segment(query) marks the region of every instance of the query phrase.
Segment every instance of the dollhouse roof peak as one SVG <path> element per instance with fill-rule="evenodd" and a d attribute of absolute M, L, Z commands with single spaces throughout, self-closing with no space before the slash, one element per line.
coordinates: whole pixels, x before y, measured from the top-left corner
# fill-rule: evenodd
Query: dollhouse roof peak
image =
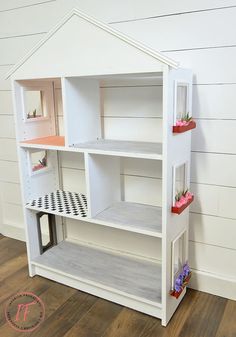
<path fill-rule="evenodd" d="M 111 27 L 111 26 L 100 21 L 90 16 L 76 8 L 74 8 L 57 23 L 44 37 L 14 66 L 10 70 L 6 75 L 6 79 L 10 77 L 22 67 L 46 44 L 50 44 L 50 40 L 57 35 L 60 30 L 69 23 L 71 19 L 75 17 L 81 19 L 85 22 L 98 29 L 104 33 L 111 36 L 117 40 L 131 47 L 138 52 L 142 52 L 142 55 L 147 56 L 153 61 L 156 61 L 160 63 L 174 68 L 178 68 L 178 62 L 171 59 L 160 52 L 149 47 Z M 70 30 L 70 35 L 76 35 L 76 31 L 73 32 L 74 34 Z M 73 48 L 70 53 L 73 54 Z"/>

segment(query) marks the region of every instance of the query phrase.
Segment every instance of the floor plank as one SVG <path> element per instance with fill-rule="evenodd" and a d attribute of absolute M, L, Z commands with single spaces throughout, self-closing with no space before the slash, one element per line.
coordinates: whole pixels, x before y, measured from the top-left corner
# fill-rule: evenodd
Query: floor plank
<path fill-rule="evenodd" d="M 24 242 L 4 237 L 5 238 L 1 239 L 0 248 L 0 264 L 1 264 L 15 257 L 20 255 L 26 251 L 26 245 Z"/>
<path fill-rule="evenodd" d="M 75 294 L 74 294 L 62 305 L 50 316 L 50 319 L 45 320 L 41 325 L 39 329 L 32 333 L 32 337 L 40 337 L 44 336 L 51 337 L 61 337 L 65 335 L 67 331 L 71 329 L 77 321 L 83 317 L 97 300 L 97 298 L 91 295 L 78 291 L 77 290 Z"/>
<path fill-rule="evenodd" d="M 158 337 L 156 336 L 165 337 L 175 337 L 179 336 L 179 334 L 185 323 L 189 317 L 189 313 L 191 309 L 194 304 L 199 293 L 196 291 L 188 289 L 186 295 L 183 300 L 181 304 L 169 323 L 167 327 L 163 327 L 160 320 L 150 317 L 149 318 L 145 327 L 143 331 L 139 337 Z"/>
<path fill-rule="evenodd" d="M 204 337 L 215 337 L 227 303 L 227 299 L 222 298 L 217 296 L 214 296 L 209 294 L 198 292 L 198 294 L 195 303 L 191 307 L 188 318 L 185 322 L 179 334 L 179 337 L 197 337 L 195 336 Z"/>
<path fill-rule="evenodd" d="M 0 264 L 0 282 L 2 281 L 14 273 L 18 269 L 20 269 L 24 267 L 27 267 L 27 257 L 26 253 L 23 253 L 23 254 L 8 260 L 3 263 Z"/>
<path fill-rule="evenodd" d="M 149 317 L 143 314 L 133 310 L 126 308 L 124 308 L 118 316 L 110 326 L 104 334 L 103 337 L 138 337 L 145 327 L 146 324 Z"/>
<path fill-rule="evenodd" d="M 234 301 L 228 300 L 227 302 L 223 316 L 217 332 L 216 337 L 236 337 L 236 301 Z"/>
<path fill-rule="evenodd" d="M 101 337 L 108 327 L 121 311 L 122 307 L 111 302 L 100 299 L 99 298 L 88 312 L 88 313 L 83 316 L 81 320 L 80 320 L 66 333 L 65 337 Z"/>

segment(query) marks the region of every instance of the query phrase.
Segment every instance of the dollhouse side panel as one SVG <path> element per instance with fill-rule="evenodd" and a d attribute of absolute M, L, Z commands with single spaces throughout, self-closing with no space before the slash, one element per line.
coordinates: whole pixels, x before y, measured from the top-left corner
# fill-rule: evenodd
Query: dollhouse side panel
<path fill-rule="evenodd" d="M 175 167 L 186 163 L 185 180 L 185 186 L 189 186 L 190 180 L 190 161 L 191 139 L 191 132 L 187 132 L 180 134 L 174 134 L 172 129 L 175 122 L 176 90 L 176 82 L 187 83 L 189 88 L 188 96 L 189 98 L 188 111 L 191 115 L 191 93 L 192 75 L 190 71 L 182 69 L 176 70 L 166 68 L 164 73 L 163 86 L 163 198 L 162 202 L 163 216 L 163 232 L 162 255 L 163 262 L 162 271 L 162 299 L 163 311 L 162 324 L 166 325 L 177 308 L 185 293 L 185 288 L 177 300 L 175 297 L 170 296 L 170 292 L 173 285 L 173 265 L 174 263 L 172 254 L 173 248 L 173 243 L 180 234 L 184 233 L 186 249 L 185 254 L 186 262 L 188 258 L 188 234 L 189 210 L 187 207 L 184 212 L 178 215 L 171 212 L 174 200 L 175 191 L 173 190 L 174 174 Z"/>

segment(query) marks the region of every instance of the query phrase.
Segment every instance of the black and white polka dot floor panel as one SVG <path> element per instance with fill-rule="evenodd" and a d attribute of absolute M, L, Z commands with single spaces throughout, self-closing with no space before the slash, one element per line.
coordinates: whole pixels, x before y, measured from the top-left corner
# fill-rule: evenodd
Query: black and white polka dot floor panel
<path fill-rule="evenodd" d="M 34 200 L 27 204 L 28 208 L 42 211 L 55 214 L 59 214 L 62 216 L 85 217 L 87 217 L 87 200 L 85 195 L 80 193 L 71 192 L 58 190 L 51 193 L 38 198 Z"/>

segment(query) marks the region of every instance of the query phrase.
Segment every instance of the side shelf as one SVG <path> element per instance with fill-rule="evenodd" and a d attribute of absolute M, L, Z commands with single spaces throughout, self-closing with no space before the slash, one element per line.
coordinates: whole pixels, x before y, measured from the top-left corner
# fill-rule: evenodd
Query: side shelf
<path fill-rule="evenodd" d="M 96 141 L 80 143 L 69 147 L 65 147 L 65 138 L 62 136 L 51 136 L 47 137 L 39 138 L 21 142 L 20 146 L 24 148 L 36 148 L 45 149 L 66 151 L 73 152 L 81 152 L 86 153 L 119 156 L 135 158 L 151 159 L 162 160 L 162 144 L 160 143 L 145 142 L 125 141 L 112 140 L 102 139 Z"/>
<path fill-rule="evenodd" d="M 103 211 L 93 218 L 88 217 L 88 212 L 87 199 L 84 194 L 58 190 L 33 200 L 26 204 L 26 208 L 35 211 L 39 211 L 64 217 L 98 224 L 99 225 L 110 227 L 155 237 L 162 237 L 162 224 L 161 207 L 159 207 L 129 202 L 117 202 L 110 207 Z"/>
<path fill-rule="evenodd" d="M 118 303 L 123 303 L 118 298 L 126 298 L 126 301 L 134 301 L 139 307 L 143 306 L 147 313 L 153 314 L 157 317 L 160 317 L 161 301 L 161 265 L 156 262 L 150 262 L 146 260 L 115 254 L 107 250 L 103 250 L 66 241 L 64 241 L 33 260 L 32 264 L 37 267 L 39 274 L 43 272 L 45 277 L 50 271 L 58 275 L 66 277 L 74 281 L 74 287 L 78 281 L 78 288 L 87 292 L 90 286 L 90 292 L 98 297 L 102 291 L 105 291 L 105 299 L 112 300 Z"/>

